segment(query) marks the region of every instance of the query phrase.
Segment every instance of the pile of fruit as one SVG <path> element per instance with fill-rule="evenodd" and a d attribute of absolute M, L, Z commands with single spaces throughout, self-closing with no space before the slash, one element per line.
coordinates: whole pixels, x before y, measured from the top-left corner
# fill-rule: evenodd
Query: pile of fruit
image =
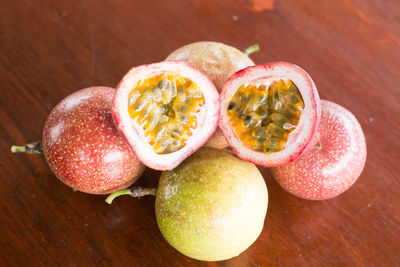
<path fill-rule="evenodd" d="M 187 45 L 173 52 L 162 62 L 132 68 L 122 79 L 116 89 L 105 87 L 93 87 L 80 90 L 63 99 L 51 112 L 45 124 L 42 141 L 22 147 L 13 146 L 11 150 L 33 153 L 43 151 L 48 164 L 57 177 L 67 185 L 79 191 L 94 194 L 111 194 L 106 200 L 109 204 L 117 196 L 127 194 L 134 196 L 156 195 L 155 208 L 157 222 L 164 237 L 174 248 L 191 258 L 210 261 L 229 259 L 240 254 L 257 239 L 263 228 L 268 204 L 268 192 L 264 179 L 254 164 L 271 168 L 274 177 L 285 190 L 299 197 L 312 200 L 330 199 L 346 191 L 360 176 L 366 160 L 366 145 L 364 135 L 358 121 L 349 111 L 334 103 L 320 99 L 314 82 L 304 70 L 293 64 L 280 62 L 257 65 L 248 57 L 249 51 L 242 52 L 230 46 L 213 42 L 199 42 Z M 126 189 L 141 176 L 145 166 L 162 172 L 157 189 L 135 188 Z"/>

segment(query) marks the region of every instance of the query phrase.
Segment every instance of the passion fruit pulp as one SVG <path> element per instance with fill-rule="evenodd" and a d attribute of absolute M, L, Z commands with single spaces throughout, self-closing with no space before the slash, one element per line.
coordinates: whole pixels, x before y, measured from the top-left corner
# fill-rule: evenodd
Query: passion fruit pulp
<path fill-rule="evenodd" d="M 218 42 L 205 41 L 201 42 L 197 42 L 186 45 L 172 52 L 165 60 L 182 60 L 187 62 L 191 65 L 205 73 L 210 78 L 217 88 L 218 92 L 221 92 L 223 86 L 227 79 L 236 72 L 249 66 L 253 66 L 254 62 L 244 53 L 234 47 Z M 226 148 L 228 145 L 220 129 L 217 129 L 211 138 L 207 142 L 204 146 L 219 148 Z"/>
<path fill-rule="evenodd" d="M 200 71 L 182 61 L 164 61 L 164 62 L 136 67 L 130 70 L 124 77 L 118 86 L 114 99 L 113 108 L 114 117 L 118 127 L 139 159 L 148 167 L 159 170 L 165 170 L 174 168 L 188 156 L 205 143 L 215 130 L 217 126 L 219 112 L 218 93 L 210 80 Z"/>
<path fill-rule="evenodd" d="M 283 62 L 278 62 L 261 65 L 252 66 L 236 73 L 225 84 L 220 96 L 221 107 L 220 116 L 220 126 L 226 139 L 236 154 L 243 159 L 267 167 L 284 165 L 298 158 L 308 145 L 315 133 L 320 119 L 320 109 L 318 92 L 310 76 L 298 66 Z"/>
<path fill-rule="evenodd" d="M 79 191 L 94 194 L 107 194 L 128 187 L 138 179 L 145 168 L 135 156 L 118 131 L 114 123 L 111 108 L 115 89 L 106 87 L 91 87 L 76 92 L 66 97 L 52 110 L 47 119 L 44 127 L 42 143 L 45 157 L 48 164 L 56 176 L 67 185 Z"/>
<path fill-rule="evenodd" d="M 160 179 L 156 197 L 156 218 L 161 232 L 168 242 L 176 249 L 185 255 L 198 260 L 217 261 L 231 258 L 238 255 L 249 247 L 259 236 L 263 228 L 268 204 L 268 193 L 266 185 L 262 176 L 254 164 L 240 160 L 229 152 L 211 148 L 201 148 L 172 171 L 163 172 Z"/>

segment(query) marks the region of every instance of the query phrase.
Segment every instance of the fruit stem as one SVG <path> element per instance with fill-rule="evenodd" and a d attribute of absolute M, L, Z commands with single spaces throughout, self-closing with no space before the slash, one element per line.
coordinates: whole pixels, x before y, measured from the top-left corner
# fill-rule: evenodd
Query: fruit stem
<path fill-rule="evenodd" d="M 260 48 L 258 44 L 255 44 L 247 48 L 244 52 L 245 55 L 248 56 L 251 54 L 260 50 Z"/>
<path fill-rule="evenodd" d="M 154 195 L 155 197 L 157 189 L 155 188 L 146 188 L 138 187 L 134 187 L 132 188 L 126 189 L 115 192 L 111 194 L 107 197 L 105 201 L 109 204 L 111 204 L 115 198 L 116 198 L 122 195 L 130 195 L 130 196 L 139 198 L 143 196 L 150 195 Z"/>
<path fill-rule="evenodd" d="M 19 153 L 38 154 L 43 154 L 43 146 L 41 141 L 37 141 L 24 145 L 26 146 L 19 146 L 15 145 L 11 146 L 11 152 L 14 153 Z"/>

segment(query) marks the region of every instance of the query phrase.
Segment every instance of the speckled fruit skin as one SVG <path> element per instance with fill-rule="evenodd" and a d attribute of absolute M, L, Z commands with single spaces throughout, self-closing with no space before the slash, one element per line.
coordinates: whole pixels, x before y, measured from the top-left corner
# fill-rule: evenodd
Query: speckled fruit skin
<path fill-rule="evenodd" d="M 76 92 L 63 99 L 50 113 L 45 124 L 42 139 L 45 157 L 51 169 L 59 179 L 69 186 L 79 191 L 94 194 L 108 194 L 126 188 L 136 181 L 144 170 L 144 167 L 135 156 L 118 131 L 114 123 L 111 108 L 115 89 L 106 87 L 90 87 Z"/>
<path fill-rule="evenodd" d="M 220 95 L 220 117 L 219 126 L 232 149 L 233 152 L 240 158 L 258 165 L 266 167 L 282 166 L 297 159 L 306 149 L 312 140 L 317 131 L 321 115 L 320 98 L 316 87 L 311 77 L 300 67 L 291 63 L 285 62 L 275 62 L 247 67 L 231 76 L 225 84 Z M 268 85 L 280 79 L 290 79 L 297 87 L 302 96 L 305 106 L 298 124 L 295 130 L 291 132 L 284 149 L 280 151 L 271 153 L 265 153 L 246 147 L 236 134 L 230 123 L 227 108 L 231 99 L 241 85 L 250 82 L 260 82 L 261 84 Z"/>
<path fill-rule="evenodd" d="M 185 255 L 198 260 L 213 261 L 228 259 L 238 255 L 249 247 L 259 236 L 263 227 L 268 205 L 268 193 L 266 185 L 262 176 L 255 165 L 241 160 L 229 152 L 216 149 L 203 147 L 186 160 L 178 167 L 172 171 L 162 173 L 157 191 L 156 202 L 156 218 L 162 234 L 173 247 Z"/>
<path fill-rule="evenodd" d="M 249 57 L 239 50 L 231 46 L 219 42 L 204 41 L 200 42 L 197 42 L 186 45 L 172 52 L 165 60 L 183 60 L 202 71 L 212 80 L 219 92 L 221 92 L 223 86 L 227 79 L 236 72 L 249 66 L 253 66 L 254 62 Z M 204 146 L 219 148 L 226 148 L 228 145 L 220 129 L 217 129 Z"/>
<path fill-rule="evenodd" d="M 302 198 L 312 200 L 323 200 L 333 198 L 344 192 L 354 184 L 360 175 L 365 165 L 367 153 L 365 138 L 361 126 L 353 114 L 346 109 L 337 104 L 325 100 L 321 100 L 322 110 L 321 122 L 318 131 L 318 133 L 312 143 L 315 144 L 307 150 L 299 159 L 285 166 L 272 168 L 272 172 L 275 178 L 282 187 L 290 193 Z"/>
<path fill-rule="evenodd" d="M 141 162 L 150 168 L 157 170 L 171 170 L 177 166 L 207 141 L 217 128 L 219 115 L 219 95 L 213 83 L 204 73 L 190 65 L 184 61 L 164 61 L 162 62 L 138 66 L 131 69 L 123 78 L 117 87 L 113 102 L 113 112 L 116 124 L 119 130 L 123 135 Z M 201 108 L 197 116 L 197 127 L 194 129 L 185 146 L 175 152 L 166 154 L 157 154 L 152 147 L 148 144 L 144 135 L 143 127 L 131 119 L 128 111 L 129 93 L 137 85 L 138 81 L 158 75 L 162 74 L 168 72 L 176 73 L 190 80 L 198 85 L 201 90 L 205 100 L 205 104 Z"/>

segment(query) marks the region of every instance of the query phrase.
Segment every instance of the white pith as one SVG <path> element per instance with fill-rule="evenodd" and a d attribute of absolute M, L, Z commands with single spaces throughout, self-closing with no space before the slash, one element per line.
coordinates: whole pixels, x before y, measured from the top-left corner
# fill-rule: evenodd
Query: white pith
<path fill-rule="evenodd" d="M 114 97 L 113 110 L 115 120 L 118 127 L 141 162 L 152 169 L 163 170 L 168 170 L 174 168 L 198 148 L 202 146 L 214 132 L 218 124 L 219 110 L 218 92 L 212 82 L 201 72 L 182 61 L 170 61 L 141 66 L 131 69 L 124 77 L 118 86 Z M 146 140 L 142 127 L 131 118 L 128 112 L 129 93 L 135 88 L 139 80 L 150 78 L 167 72 L 171 72 L 193 81 L 201 90 L 204 96 L 205 102 L 197 116 L 197 127 L 192 130 L 192 135 L 187 141 L 185 146 L 175 152 L 166 154 L 157 154 L 152 147 Z"/>
<path fill-rule="evenodd" d="M 223 90 L 220 97 L 221 108 L 220 115 L 220 126 L 228 142 L 237 155 L 241 158 L 262 166 L 277 166 L 285 164 L 297 158 L 304 150 L 310 141 L 317 128 L 320 116 L 319 97 L 315 86 L 312 80 L 306 72 L 299 67 L 289 63 L 279 62 L 251 67 L 250 67 L 236 74 L 230 78 L 224 86 Z M 270 84 L 281 79 L 286 81 L 289 79 L 296 85 L 304 101 L 304 109 L 301 115 L 300 120 L 294 131 L 290 133 L 286 144 L 283 150 L 276 152 L 266 153 L 254 150 L 245 146 L 236 134 L 230 124 L 227 109 L 230 101 L 240 86 L 249 83 L 256 85 L 264 85 L 268 88 Z"/>

